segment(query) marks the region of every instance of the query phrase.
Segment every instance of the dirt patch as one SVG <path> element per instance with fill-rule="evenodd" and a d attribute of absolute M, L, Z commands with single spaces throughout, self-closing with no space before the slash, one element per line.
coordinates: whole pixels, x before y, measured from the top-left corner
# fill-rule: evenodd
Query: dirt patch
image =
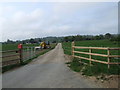
<path fill-rule="evenodd" d="M 120 80 L 119 82 L 120 78 L 120 75 L 108 75 L 102 74 L 98 76 L 86 76 L 81 74 L 83 73 L 79 72 L 78 74 L 83 77 L 86 78 L 86 79 L 96 83 L 97 84 L 101 87 L 104 88 L 120 88 L 119 86 Z M 65 55 L 64 54 L 65 60 L 66 58 L 65 63 L 70 62 L 71 62 L 72 58 L 73 57 L 69 55 Z M 68 64 L 67 64 L 68 66 L 70 65 Z"/>
<path fill-rule="evenodd" d="M 73 58 L 71 55 L 65 55 L 64 53 L 65 61 L 66 62 L 71 62 Z"/>
<path fill-rule="evenodd" d="M 96 77 L 94 76 L 87 76 L 86 78 L 93 81 L 104 88 L 118 88 L 119 86 L 119 76 L 117 75 L 105 75 L 103 79 L 102 78 L 101 79 L 102 75 L 100 75 Z M 99 76 L 99 80 L 98 78 Z"/>

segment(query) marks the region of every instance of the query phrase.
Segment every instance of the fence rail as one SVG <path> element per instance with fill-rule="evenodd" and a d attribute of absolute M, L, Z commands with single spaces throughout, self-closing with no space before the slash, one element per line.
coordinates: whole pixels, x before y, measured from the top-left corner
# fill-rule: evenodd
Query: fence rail
<path fill-rule="evenodd" d="M 18 56 L 20 54 L 15 54 L 11 55 L 8 55 L 0 57 L 0 58 L 4 58 L 9 57 Z"/>
<path fill-rule="evenodd" d="M 15 50 L 10 50 L 4 51 L 0 51 L 0 53 L 4 53 L 13 52 L 17 52 L 18 50 L 19 49 Z"/>
<path fill-rule="evenodd" d="M 108 48 L 104 47 L 85 47 L 75 46 L 75 44 L 76 43 L 72 42 L 72 56 L 78 58 L 90 61 L 90 66 L 92 61 L 94 62 L 106 64 L 108 65 L 108 68 L 110 68 L 110 64 L 120 64 L 120 62 L 111 62 L 111 58 L 120 58 L 120 55 L 111 55 L 110 51 L 113 50 L 120 50 L 120 48 L 112 48 L 106 47 Z M 103 57 L 107 57 L 107 61 L 103 61 L 92 59 L 92 56 L 98 56 Z M 107 55 L 104 54 L 92 53 L 93 48 L 95 50 L 107 50 Z M 90 55 L 89 56 L 89 58 L 83 57 L 79 55 L 80 56 L 75 55 L 75 53 L 84 54 Z M 88 49 L 89 51 L 88 52 L 76 51 L 74 50 L 76 49 Z"/>
<path fill-rule="evenodd" d="M 0 51 L 0 52 L 2 56 L 0 57 L 2 61 L 0 61 L 1 64 L 2 62 L 2 67 L 5 66 L 13 64 L 20 63 L 19 61 L 20 59 L 19 55 L 20 56 L 19 50 L 9 50 L 7 51 Z"/>

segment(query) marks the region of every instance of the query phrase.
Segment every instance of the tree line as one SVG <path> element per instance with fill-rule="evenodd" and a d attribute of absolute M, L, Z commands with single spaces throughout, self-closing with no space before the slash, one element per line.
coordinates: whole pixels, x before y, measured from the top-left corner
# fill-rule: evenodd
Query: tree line
<path fill-rule="evenodd" d="M 34 38 L 23 40 L 19 41 L 21 40 L 12 41 L 14 40 L 9 40 L 9 38 L 6 42 L 2 42 L 7 44 L 11 43 L 15 43 L 30 44 L 39 43 L 43 41 L 45 41 L 47 44 L 47 42 L 51 43 L 66 42 L 78 41 L 89 40 L 100 40 L 107 39 L 111 41 L 120 41 L 120 34 L 114 34 L 106 33 L 104 36 L 103 34 L 97 35 L 75 35 L 71 36 L 59 37 L 50 37 L 38 38 Z"/>
<path fill-rule="evenodd" d="M 49 43 L 53 43 L 62 42 L 63 41 L 63 37 L 45 37 L 43 38 L 33 38 L 22 40 L 18 40 L 14 41 L 9 39 L 5 42 L 2 43 L 7 44 L 11 44 L 16 43 L 29 44 L 40 44 L 38 43 L 45 41 L 43 42 Z"/>
<path fill-rule="evenodd" d="M 94 35 L 80 35 L 72 36 L 68 36 L 64 37 L 64 41 L 67 42 L 77 41 L 90 40 L 100 40 L 107 39 L 111 41 L 120 41 L 120 34 L 114 34 L 106 33 L 105 35 L 101 35 L 103 34 L 92 36 Z"/>

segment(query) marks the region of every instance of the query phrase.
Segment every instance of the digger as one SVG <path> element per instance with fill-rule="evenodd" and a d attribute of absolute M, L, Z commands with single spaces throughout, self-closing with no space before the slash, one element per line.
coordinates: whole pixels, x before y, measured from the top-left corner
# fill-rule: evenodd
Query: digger
<path fill-rule="evenodd" d="M 40 45 L 40 46 L 42 49 L 46 49 L 47 47 L 46 43 L 45 42 L 41 42 Z"/>
<path fill-rule="evenodd" d="M 44 41 L 40 43 L 40 45 L 35 47 L 36 50 L 43 49 L 51 48 L 49 41 L 47 45 Z"/>

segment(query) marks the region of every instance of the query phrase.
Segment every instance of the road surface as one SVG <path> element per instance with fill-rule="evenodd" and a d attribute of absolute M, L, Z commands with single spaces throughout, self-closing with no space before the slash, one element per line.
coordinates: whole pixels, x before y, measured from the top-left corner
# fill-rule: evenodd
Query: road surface
<path fill-rule="evenodd" d="M 65 63 L 65 60 L 63 51 L 61 43 L 59 43 L 54 49 L 41 56 L 40 56 L 27 65 L 24 66 L 11 71 L 9 71 L 3 74 L 2 77 L 2 87 L 5 88 L 97 88 L 98 86 L 96 84 L 92 83 L 89 81 L 80 76 L 73 71 L 69 69 Z"/>

